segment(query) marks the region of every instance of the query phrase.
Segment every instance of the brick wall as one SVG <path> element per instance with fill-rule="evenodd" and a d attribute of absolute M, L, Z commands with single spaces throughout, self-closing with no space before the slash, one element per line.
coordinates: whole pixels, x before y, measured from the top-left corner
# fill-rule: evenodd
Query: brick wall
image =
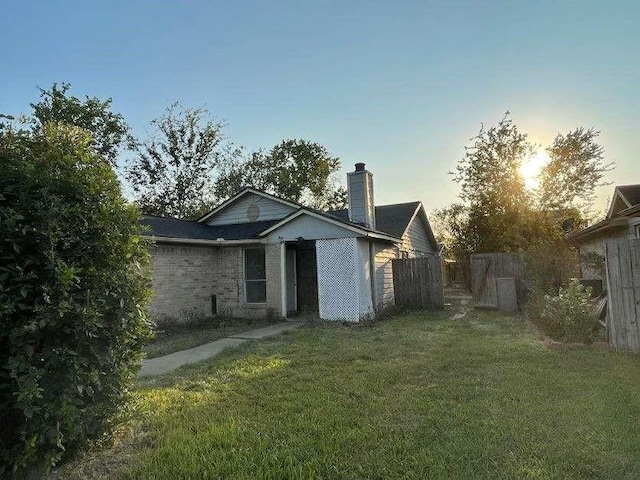
<path fill-rule="evenodd" d="M 204 316 L 211 315 L 211 297 L 215 289 L 215 280 L 212 274 L 216 269 L 217 257 L 216 250 L 208 247 L 159 244 L 150 248 L 152 260 L 151 264 L 154 295 L 150 307 L 151 318 L 161 320 L 173 317 L 179 321 L 187 321 L 195 316 Z"/>
<path fill-rule="evenodd" d="M 265 245 L 266 277 L 267 303 L 260 305 L 249 305 L 244 302 L 243 247 L 223 247 L 181 246 L 165 244 L 159 244 L 151 248 L 153 285 L 154 295 L 150 308 L 150 313 L 154 319 L 185 321 L 197 316 L 211 316 L 211 296 L 216 294 L 218 314 L 228 316 L 242 318 L 263 318 L 269 315 L 281 316 L 280 244 Z"/>

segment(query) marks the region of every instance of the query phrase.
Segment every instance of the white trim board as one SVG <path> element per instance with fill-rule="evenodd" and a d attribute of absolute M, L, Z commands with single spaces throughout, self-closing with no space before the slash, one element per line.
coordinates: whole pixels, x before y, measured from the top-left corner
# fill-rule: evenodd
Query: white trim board
<path fill-rule="evenodd" d="M 171 243 L 184 244 L 199 245 L 222 246 L 247 245 L 250 244 L 265 244 L 267 240 L 263 239 L 233 240 L 219 240 L 197 239 L 186 238 L 168 237 L 162 237 L 150 235 L 142 235 L 142 238 L 150 240 L 156 243 Z"/>

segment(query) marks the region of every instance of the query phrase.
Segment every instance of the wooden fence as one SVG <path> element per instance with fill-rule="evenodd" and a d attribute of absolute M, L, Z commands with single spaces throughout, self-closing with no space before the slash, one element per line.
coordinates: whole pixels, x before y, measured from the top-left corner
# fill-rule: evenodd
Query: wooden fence
<path fill-rule="evenodd" d="M 640 240 L 628 239 L 613 239 L 607 241 L 605 246 L 606 268 L 608 291 L 608 332 L 610 345 L 627 352 L 640 352 Z"/>
<path fill-rule="evenodd" d="M 435 256 L 417 258 L 392 260 L 395 305 L 405 308 L 426 309 L 444 309 L 444 298 L 441 259 Z"/>
<path fill-rule="evenodd" d="M 517 301 L 518 305 L 523 305 L 525 294 L 525 289 L 521 279 L 522 271 L 522 264 L 517 255 L 505 253 L 487 253 L 485 254 L 475 254 L 471 255 L 471 279 L 472 293 L 474 301 L 474 306 L 482 308 L 498 308 L 499 305 L 498 298 L 497 278 L 514 278 L 515 280 Z"/>

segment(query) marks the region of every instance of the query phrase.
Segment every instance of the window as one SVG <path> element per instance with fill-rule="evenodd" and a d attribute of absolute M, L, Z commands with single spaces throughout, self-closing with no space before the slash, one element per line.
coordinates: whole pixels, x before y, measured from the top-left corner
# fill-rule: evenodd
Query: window
<path fill-rule="evenodd" d="M 244 249 L 244 268 L 245 290 L 245 299 L 247 303 L 266 303 L 266 280 L 265 257 L 265 251 L 261 248 Z"/>

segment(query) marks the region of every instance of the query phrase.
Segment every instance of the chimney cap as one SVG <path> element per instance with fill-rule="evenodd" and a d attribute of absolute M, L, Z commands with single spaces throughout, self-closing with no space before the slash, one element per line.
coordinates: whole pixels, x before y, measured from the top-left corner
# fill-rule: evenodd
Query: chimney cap
<path fill-rule="evenodd" d="M 355 164 L 355 171 L 365 171 L 365 163 L 361 162 L 359 162 Z"/>

